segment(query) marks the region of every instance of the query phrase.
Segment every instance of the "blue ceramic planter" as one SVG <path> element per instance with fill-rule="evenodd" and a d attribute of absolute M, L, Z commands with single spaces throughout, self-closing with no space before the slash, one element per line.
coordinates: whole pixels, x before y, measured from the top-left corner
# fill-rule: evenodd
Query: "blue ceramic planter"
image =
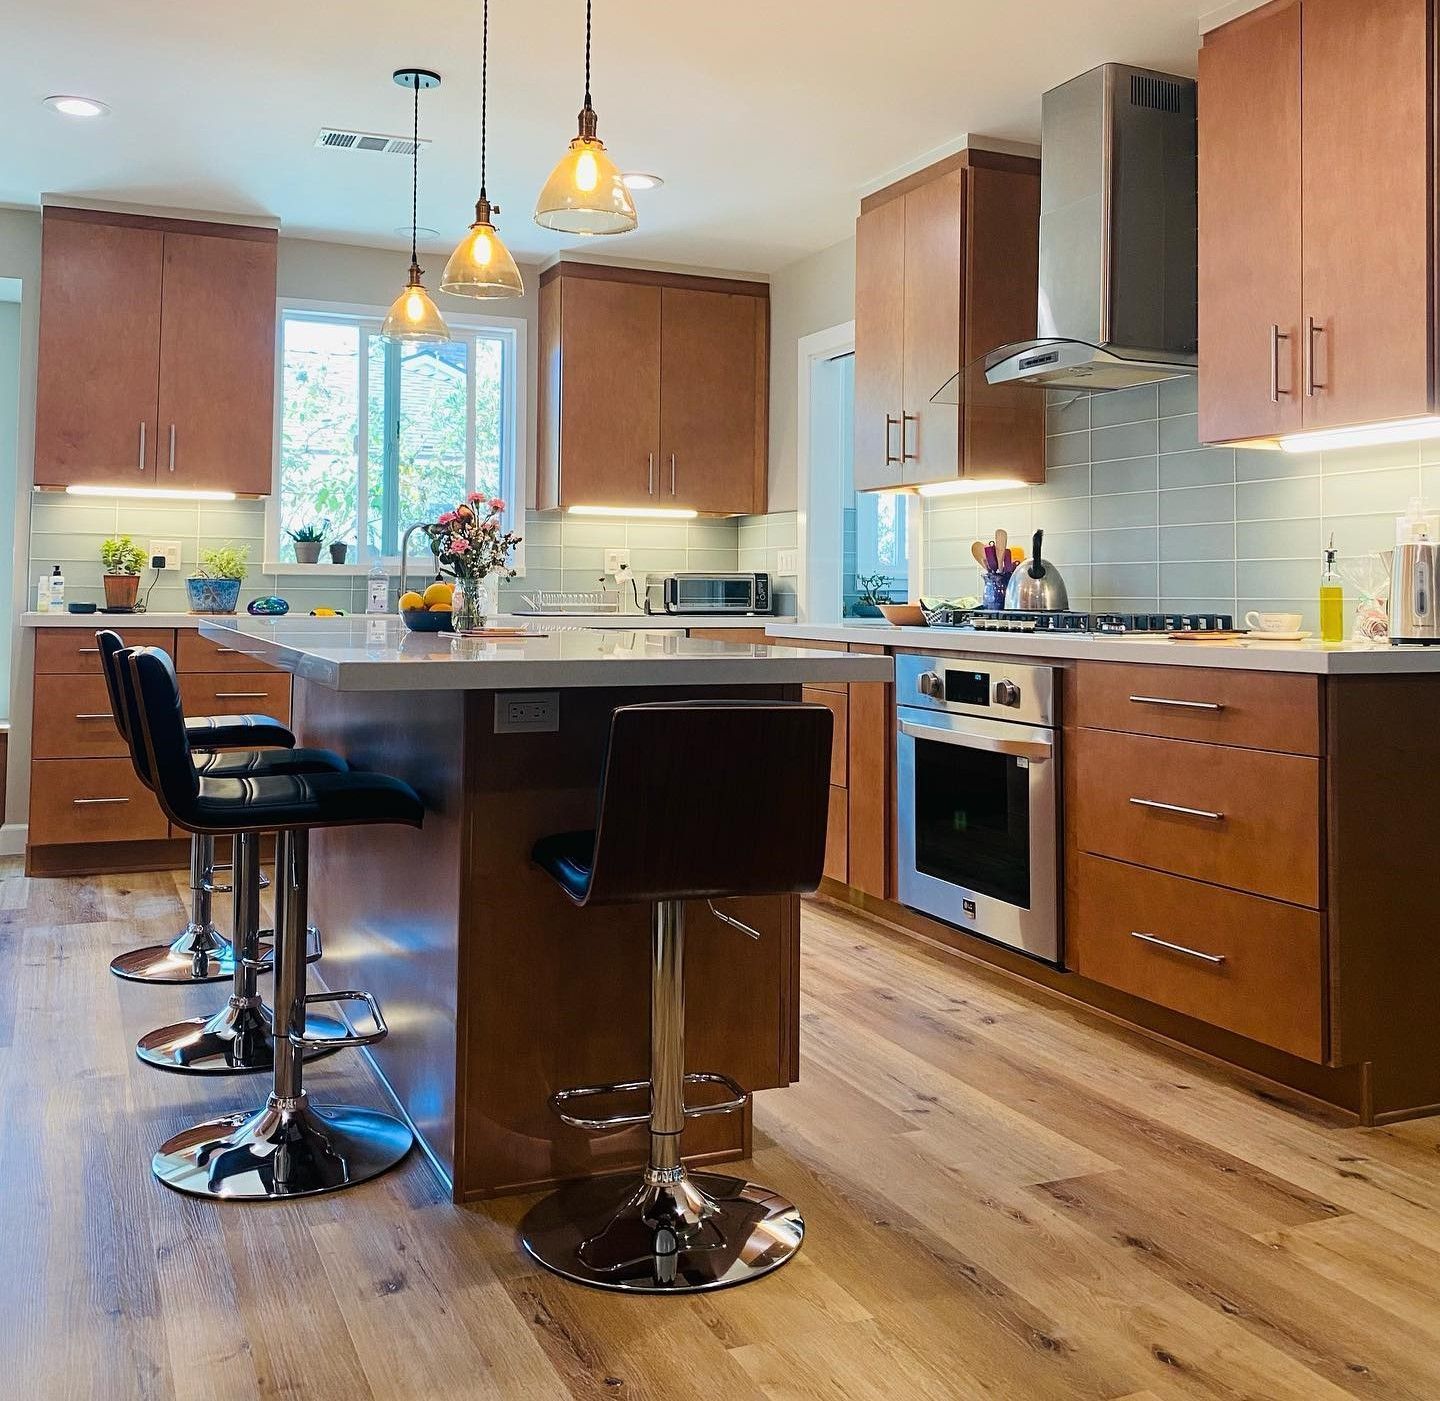
<path fill-rule="evenodd" d="M 186 578 L 189 610 L 193 613 L 214 614 L 233 614 L 236 610 L 241 581 L 237 579 Z"/>

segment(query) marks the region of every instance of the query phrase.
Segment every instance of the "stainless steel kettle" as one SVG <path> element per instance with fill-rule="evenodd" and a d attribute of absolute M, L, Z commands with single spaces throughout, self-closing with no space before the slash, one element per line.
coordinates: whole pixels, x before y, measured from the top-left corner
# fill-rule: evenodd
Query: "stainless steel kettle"
<path fill-rule="evenodd" d="M 1042 558 L 1043 530 L 1035 530 L 1031 556 L 1013 571 L 1006 588 L 1005 603 L 1006 610 L 1041 611 L 1061 611 L 1069 608 L 1068 593 L 1063 579 L 1057 567 Z"/>

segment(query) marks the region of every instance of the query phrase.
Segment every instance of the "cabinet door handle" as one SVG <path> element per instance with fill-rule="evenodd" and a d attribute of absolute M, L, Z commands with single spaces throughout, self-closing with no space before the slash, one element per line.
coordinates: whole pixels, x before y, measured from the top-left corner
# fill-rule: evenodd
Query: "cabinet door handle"
<path fill-rule="evenodd" d="M 1277 323 L 1270 326 L 1270 398 L 1272 403 L 1278 404 L 1282 395 L 1288 396 L 1291 391 L 1280 387 L 1280 341 L 1288 342 L 1290 338 L 1289 333 L 1282 333 Z"/>
<path fill-rule="evenodd" d="M 1198 809 L 1159 801 L 1136 797 L 1131 797 L 1127 800 L 1133 805 L 1200 818 L 1211 821 L 1222 821 L 1225 815 L 1221 812 Z"/>
<path fill-rule="evenodd" d="M 215 649 L 216 654 L 238 654 L 238 649 L 220 646 L 216 646 Z"/>
<path fill-rule="evenodd" d="M 893 426 L 901 426 L 901 421 L 887 414 L 885 420 L 886 424 L 885 431 L 885 461 L 886 465 L 903 462 L 903 440 L 902 443 L 902 456 L 898 457 L 891 454 L 891 446 L 890 431 Z M 902 427 L 902 441 L 903 439 L 903 425 Z"/>
<path fill-rule="evenodd" d="M 216 692 L 216 699 L 268 699 L 268 692 Z"/>
<path fill-rule="evenodd" d="M 672 499 L 676 494 L 676 454 L 672 452 L 670 456 L 671 476 L 671 491 Z"/>
<path fill-rule="evenodd" d="M 906 445 L 906 424 L 913 422 L 918 423 L 918 415 L 910 415 L 902 412 L 900 423 L 900 459 L 902 463 L 909 460 L 919 461 L 919 453 L 909 454 Z"/>
<path fill-rule="evenodd" d="M 655 492 L 654 453 L 652 452 L 647 455 L 648 459 L 648 475 L 647 494 L 654 496 Z"/>
<path fill-rule="evenodd" d="M 146 467 L 147 424 L 143 419 L 139 425 L 138 470 L 143 473 Z"/>
<path fill-rule="evenodd" d="M 1168 707 L 1193 709 L 1214 712 L 1224 711 L 1225 707 L 1223 703 L 1203 702 L 1133 694 L 1128 697 L 1130 702 Z"/>
<path fill-rule="evenodd" d="M 87 654 L 98 654 L 100 649 L 97 647 L 84 647 L 77 649 L 77 653 L 82 655 Z"/>
<path fill-rule="evenodd" d="M 1305 364 L 1306 390 L 1307 397 L 1315 397 L 1317 392 L 1326 388 L 1325 384 L 1317 381 L 1315 377 L 1315 337 L 1324 332 L 1324 327 L 1317 324 L 1313 317 L 1307 317 L 1307 326 Z"/>
<path fill-rule="evenodd" d="M 127 797 L 89 797 L 72 799 L 72 805 L 78 806 L 128 804 L 131 799 Z"/>
<path fill-rule="evenodd" d="M 1226 962 L 1225 956 L 1210 954 L 1168 941 L 1147 933 L 1131 930 L 1131 937 L 1151 945 L 1203 961 L 1212 965 L 1220 965 Z"/>
<path fill-rule="evenodd" d="M 77 721 L 87 721 L 110 720 L 113 718 L 110 712 L 96 712 L 92 713 L 79 713 L 74 716 Z"/>
<path fill-rule="evenodd" d="M 176 438 L 176 426 L 172 423 L 169 427 L 169 470 L 172 474 L 175 470 Z"/>

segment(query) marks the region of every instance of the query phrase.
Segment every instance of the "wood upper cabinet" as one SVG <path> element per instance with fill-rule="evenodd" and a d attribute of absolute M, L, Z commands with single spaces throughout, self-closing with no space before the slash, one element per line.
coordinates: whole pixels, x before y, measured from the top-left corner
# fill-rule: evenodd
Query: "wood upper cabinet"
<path fill-rule="evenodd" d="M 82 484 L 201 487 L 261 496 L 271 489 L 277 235 L 269 230 L 51 208 L 44 214 L 34 483 L 44 488 Z"/>
<path fill-rule="evenodd" d="M 538 508 L 550 509 L 582 505 L 691 509 L 706 514 L 743 514 L 764 511 L 768 421 L 768 287 L 758 284 L 562 263 L 543 277 L 540 292 L 540 382 Z"/>
<path fill-rule="evenodd" d="M 1206 36 L 1199 68 L 1199 431 L 1203 441 L 1235 441 L 1426 415 L 1440 407 L 1432 314 L 1436 271 L 1430 165 L 1436 56 L 1427 0 L 1296 0 L 1240 18 Z"/>
<path fill-rule="evenodd" d="M 967 478 L 1004 477 L 1036 482 L 1044 478 L 1044 396 L 1025 386 L 989 386 L 983 374 L 983 356 L 997 346 L 1035 334 L 1038 277 L 1039 163 L 980 151 L 965 151 L 864 200 L 857 224 L 855 409 L 855 481 L 858 489 L 900 489 Z M 948 403 L 934 403 L 934 396 L 946 386 Z"/>
<path fill-rule="evenodd" d="M 42 233 L 41 315 L 35 433 L 35 482 L 42 487 L 80 483 L 155 486 L 163 236 L 153 229 L 75 221 L 47 212 Z"/>

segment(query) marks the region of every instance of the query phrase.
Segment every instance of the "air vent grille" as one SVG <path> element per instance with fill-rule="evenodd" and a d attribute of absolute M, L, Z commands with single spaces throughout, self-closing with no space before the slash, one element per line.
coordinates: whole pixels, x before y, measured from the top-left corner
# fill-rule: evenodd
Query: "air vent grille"
<path fill-rule="evenodd" d="M 318 133 L 315 145 L 321 148 L 348 151 L 364 151 L 409 157 L 416 151 L 417 145 L 411 138 L 364 132 L 346 129 L 323 127 Z M 421 148 L 429 144 L 428 139 L 422 138 L 418 144 Z"/>
<path fill-rule="evenodd" d="M 1176 114 L 1181 113 L 1184 93 L 1184 85 L 1172 79 L 1132 73 L 1130 80 L 1130 98 L 1132 106 Z"/>

